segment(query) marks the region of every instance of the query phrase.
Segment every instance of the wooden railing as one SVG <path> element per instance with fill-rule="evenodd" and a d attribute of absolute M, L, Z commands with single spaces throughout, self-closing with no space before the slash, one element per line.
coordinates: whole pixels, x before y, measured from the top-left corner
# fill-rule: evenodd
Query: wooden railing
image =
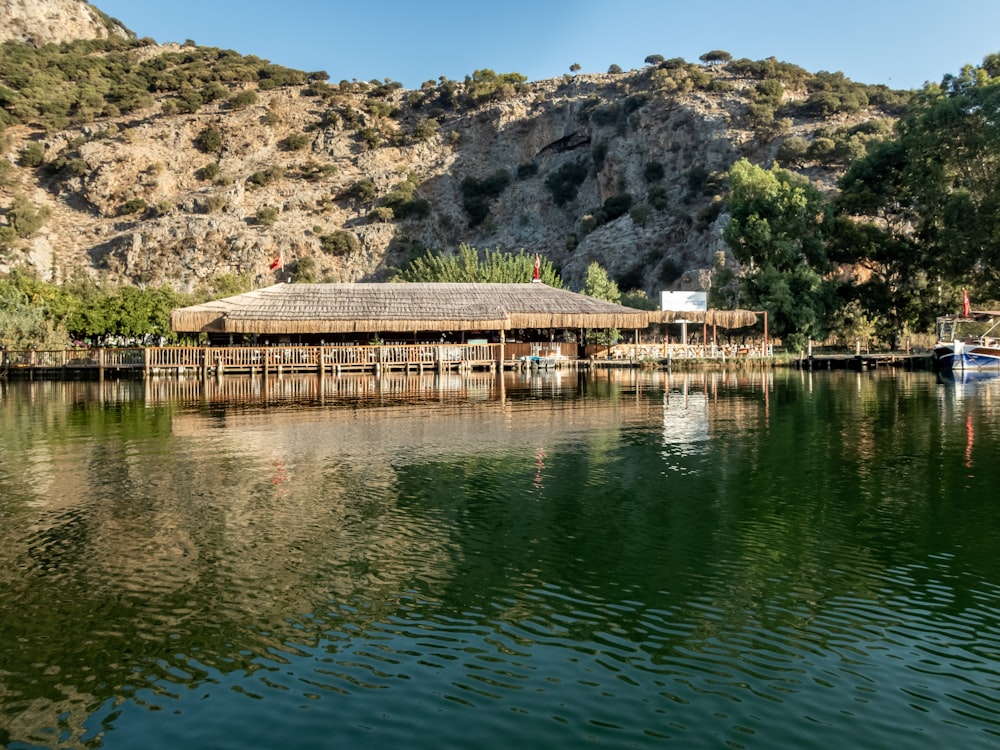
<path fill-rule="evenodd" d="M 292 371 L 390 368 L 395 369 L 430 369 L 453 368 L 462 364 L 472 367 L 492 366 L 499 361 L 500 344 L 451 344 L 443 343 L 322 346 L 205 347 L 100 348 L 45 351 L 0 351 L 0 370 L 136 370 L 153 371 L 194 369 L 208 371 L 259 371 L 285 370 Z"/>
<path fill-rule="evenodd" d="M 146 373 L 198 371 L 204 374 L 231 372 L 322 372 L 394 370 L 492 369 L 499 366 L 529 366 L 533 360 L 552 360 L 557 366 L 578 362 L 576 344 L 470 344 L 434 343 L 416 344 L 387 343 L 378 345 L 273 346 L 259 347 L 232 346 L 212 347 L 179 346 L 139 348 L 101 348 L 46 351 L 0 351 L 0 371 L 69 371 L 73 370 L 120 371 L 138 370 Z M 730 347 L 653 343 L 585 347 L 584 361 L 657 362 L 685 359 L 719 359 L 772 356 L 758 347 Z"/>
<path fill-rule="evenodd" d="M 602 359 L 638 361 L 656 361 L 678 359 L 722 359 L 772 356 L 773 352 L 769 346 L 766 351 L 760 343 L 748 345 L 715 345 L 662 343 L 636 344 L 628 343 L 609 346 L 587 346 L 587 356 Z"/>

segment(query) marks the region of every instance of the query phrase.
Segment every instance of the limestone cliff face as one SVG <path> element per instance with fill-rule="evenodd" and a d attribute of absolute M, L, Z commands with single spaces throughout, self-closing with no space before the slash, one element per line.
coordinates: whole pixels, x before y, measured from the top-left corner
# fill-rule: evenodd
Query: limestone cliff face
<path fill-rule="evenodd" d="M 80 272 L 133 283 L 169 283 L 186 290 L 228 274 L 249 277 L 259 284 L 275 280 L 270 262 L 283 254 L 287 271 L 319 280 L 347 282 L 384 279 L 421 249 L 454 250 L 463 242 L 481 248 L 540 253 L 555 264 L 570 287 L 581 288 L 588 264 L 596 260 L 626 287 L 657 294 L 661 289 L 704 289 L 712 265 L 729 255 L 721 238 L 724 222 L 721 175 L 741 156 L 770 165 L 784 136 L 811 134 L 826 122 L 790 121 L 781 137 L 767 139 L 745 123 L 753 83 L 727 74 L 724 67 L 710 72 L 726 84 L 711 91 L 668 92 L 651 84 L 650 69 L 603 75 L 581 75 L 531 83 L 479 106 L 442 107 L 439 91 L 374 90 L 371 84 L 336 85 L 320 97 L 303 85 L 259 90 L 255 84 L 230 84 L 228 96 L 255 89 L 256 101 L 240 109 L 220 98 L 187 114 L 176 114 L 168 95 L 157 95 L 146 109 L 57 132 L 22 125 L 7 127 L 8 184 L 0 186 L 0 214 L 18 195 L 50 214 L 40 230 L 0 254 L 0 271 L 27 262 L 48 279 L 59 280 Z M 87 14 L 86 2 L 0 0 L 9 17 L 24 19 L 32 39 L 40 40 L 42 28 L 66 27 L 75 12 L 81 35 L 107 33 L 107 26 Z M 475 221 L 468 207 L 469 185 L 505 173 L 509 183 L 486 201 L 487 213 Z M 19 166 L 18 155 L 32 142 L 43 145 L 45 157 L 40 167 Z M 560 194 L 554 187 L 569 169 L 576 169 L 575 189 Z M 137 60 L 179 49 L 153 46 L 135 49 Z M 394 201 L 401 185 L 409 185 L 410 212 Z M 208 130 L 218 136 L 208 151 L 198 138 Z M 829 180 L 834 175 L 821 169 L 810 176 Z M 336 244 L 351 234 L 357 245 Z M 608 211 L 609 198 L 625 210 Z"/>
<path fill-rule="evenodd" d="M 111 22 L 85 0 L 0 0 L 0 43 L 11 40 L 39 46 L 49 43 L 59 43 L 79 39 L 106 38 L 110 35 L 127 36 L 127 31 L 119 24 Z"/>

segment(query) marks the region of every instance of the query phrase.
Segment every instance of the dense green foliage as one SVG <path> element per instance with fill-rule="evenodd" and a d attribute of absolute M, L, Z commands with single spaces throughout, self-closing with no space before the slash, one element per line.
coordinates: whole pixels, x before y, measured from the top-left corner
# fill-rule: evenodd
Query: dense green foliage
<path fill-rule="evenodd" d="M 586 273 L 583 294 L 617 304 L 621 302 L 622 295 L 615 281 L 610 279 L 605 269 L 595 261 L 588 266 Z"/>
<path fill-rule="evenodd" d="M 30 237 L 41 229 L 50 216 L 50 210 L 46 207 L 38 207 L 22 195 L 15 195 L 11 204 L 6 210 L 0 210 L 0 215 L 6 219 L 6 226 L 0 226 L 0 248 L 12 246 L 16 239 Z"/>
<path fill-rule="evenodd" d="M 827 323 L 836 308 L 835 286 L 828 275 L 832 268 L 827 254 L 826 243 L 832 224 L 829 206 L 820 192 L 806 181 L 776 167 L 766 170 L 740 159 L 730 170 L 731 195 L 728 203 L 732 217 L 723 234 L 744 268 L 742 304 L 748 308 L 769 310 L 772 331 L 794 350 L 801 350 L 810 339 L 822 339 L 826 334 Z"/>
<path fill-rule="evenodd" d="M 788 137 L 777 152 L 780 161 L 799 167 L 812 164 L 849 167 L 838 185 L 840 191 L 829 198 L 780 169 L 765 170 L 740 160 L 730 171 L 729 223 L 724 236 L 743 267 L 739 273 L 720 265 L 713 278 L 712 303 L 769 310 L 773 332 L 793 349 L 833 331 L 845 338 L 856 335 L 874 336 L 887 345 L 898 345 L 904 334 L 931 330 L 935 316 L 960 308 L 961 289 L 968 289 L 975 300 L 1000 299 L 1000 55 L 991 55 L 978 67 L 968 66 L 915 94 L 893 132 L 886 120 L 868 120 L 857 125 L 817 130 L 812 140 Z M 798 106 L 801 114 L 852 111 L 875 99 L 888 112 L 902 102 L 872 87 L 860 88 L 838 74 L 819 74 L 808 81 L 810 99 Z M 778 89 L 758 85 L 758 96 Z"/>
<path fill-rule="evenodd" d="M 944 308 L 959 309 L 960 290 L 967 287 L 976 300 L 1000 298 L 1000 55 L 990 55 L 980 67 L 966 66 L 958 76 L 946 76 L 941 84 L 925 85 L 897 126 L 897 135 L 852 165 L 840 183 L 841 192 L 836 203 L 841 219 L 833 249 L 837 261 L 857 264 L 866 271 L 852 291 L 862 307 L 879 321 L 885 335 L 908 328 L 924 330 Z"/>
<path fill-rule="evenodd" d="M 582 293 L 588 296 L 618 304 L 622 302 L 622 294 L 616 282 L 609 277 L 605 269 L 595 261 L 588 265 Z M 613 344 L 620 337 L 620 332 L 616 329 L 596 330 L 589 328 L 586 332 L 586 341 L 598 344 Z"/>
<path fill-rule="evenodd" d="M 411 261 L 398 275 L 398 280 L 410 282 L 518 283 L 531 282 L 536 256 L 527 253 L 522 248 L 517 254 L 486 249 L 482 254 L 474 248 L 462 243 L 457 254 L 453 255 L 434 252 L 429 252 Z M 553 287 L 562 288 L 563 284 L 555 268 L 548 259 L 539 258 L 539 277 L 541 282 Z"/>
<path fill-rule="evenodd" d="M 524 85 L 527 80 L 525 76 L 519 73 L 512 73 L 498 74 L 488 68 L 474 71 L 472 75 L 465 78 L 465 93 L 467 106 L 478 106 L 486 102 L 502 100 L 511 97 L 524 90 Z"/>
<path fill-rule="evenodd" d="M 169 316 L 172 309 L 192 303 L 192 299 L 165 286 L 141 289 L 130 286 L 104 286 L 85 280 L 77 280 L 61 285 L 44 282 L 27 272 L 15 267 L 6 277 L 0 278 L 0 345 L 9 349 L 40 348 L 63 348 L 75 341 L 85 341 L 99 345 L 110 340 L 148 342 L 153 337 L 176 338 L 169 326 Z"/>
<path fill-rule="evenodd" d="M 325 253 L 336 256 L 345 256 L 356 252 L 360 247 L 360 242 L 355 234 L 346 230 L 339 230 L 328 234 L 320 235 L 320 242 L 321 248 Z"/>
<path fill-rule="evenodd" d="M 243 56 L 229 50 L 191 46 L 145 59 L 134 58 L 134 51 L 152 44 L 149 40 L 115 39 L 85 40 L 35 47 L 15 42 L 0 44 L 0 126 L 12 123 L 40 123 L 52 131 L 89 122 L 99 117 L 114 116 L 153 106 L 155 95 L 168 94 L 173 111 L 192 112 L 205 102 L 221 98 L 229 86 L 256 84 L 263 89 L 278 86 L 301 85 L 308 79 L 305 73 L 275 65 L 254 56 Z"/>
<path fill-rule="evenodd" d="M 395 219 L 418 218 L 424 218 L 430 214 L 430 203 L 425 199 L 419 197 L 416 193 L 419 183 L 419 177 L 414 173 L 409 173 L 405 179 L 394 187 L 383 199 L 384 204 L 381 208 L 389 211 L 390 216 Z M 381 209 L 375 209 L 376 213 Z"/>
<path fill-rule="evenodd" d="M 586 165 L 580 162 L 565 163 L 557 170 L 549 174 L 545 181 L 545 185 L 549 190 L 557 206 L 563 206 L 576 198 L 578 189 L 585 179 L 588 173 L 588 169 Z"/>
<path fill-rule="evenodd" d="M 485 178 L 479 179 L 467 176 L 461 183 L 463 206 L 470 219 L 469 224 L 473 227 L 477 226 L 483 222 L 489 214 L 490 204 L 501 195 L 511 182 L 511 177 L 508 171 L 502 169 Z"/>

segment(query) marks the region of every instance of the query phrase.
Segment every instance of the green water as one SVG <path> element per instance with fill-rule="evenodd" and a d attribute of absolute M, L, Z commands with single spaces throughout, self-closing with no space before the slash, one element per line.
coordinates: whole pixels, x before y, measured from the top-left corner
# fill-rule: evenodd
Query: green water
<path fill-rule="evenodd" d="M 1000 747 L 1000 491 L 1000 380 L 940 382 L 928 373 L 811 373 L 776 372 L 564 374 L 252 379 L 84 383 L 0 383 L 0 745 L 10 748 L 507 748 L 511 747 L 854 748 Z"/>

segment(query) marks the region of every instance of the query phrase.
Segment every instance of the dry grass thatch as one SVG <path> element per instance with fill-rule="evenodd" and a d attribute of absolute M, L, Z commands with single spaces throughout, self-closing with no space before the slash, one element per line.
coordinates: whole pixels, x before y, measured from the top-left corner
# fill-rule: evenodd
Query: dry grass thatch
<path fill-rule="evenodd" d="M 746 310 L 715 310 L 711 309 L 706 311 L 656 311 L 650 313 L 650 323 L 673 323 L 685 321 L 691 323 L 712 325 L 730 329 L 741 328 L 754 325 L 758 318 L 758 313 Z"/>
<path fill-rule="evenodd" d="M 172 311 L 171 328 L 179 332 L 202 332 L 275 334 L 404 332 L 434 330 L 506 330 L 522 328 L 601 328 L 642 329 L 650 323 L 650 313 L 539 284 L 403 283 L 401 284 L 280 284 L 232 297 Z"/>

